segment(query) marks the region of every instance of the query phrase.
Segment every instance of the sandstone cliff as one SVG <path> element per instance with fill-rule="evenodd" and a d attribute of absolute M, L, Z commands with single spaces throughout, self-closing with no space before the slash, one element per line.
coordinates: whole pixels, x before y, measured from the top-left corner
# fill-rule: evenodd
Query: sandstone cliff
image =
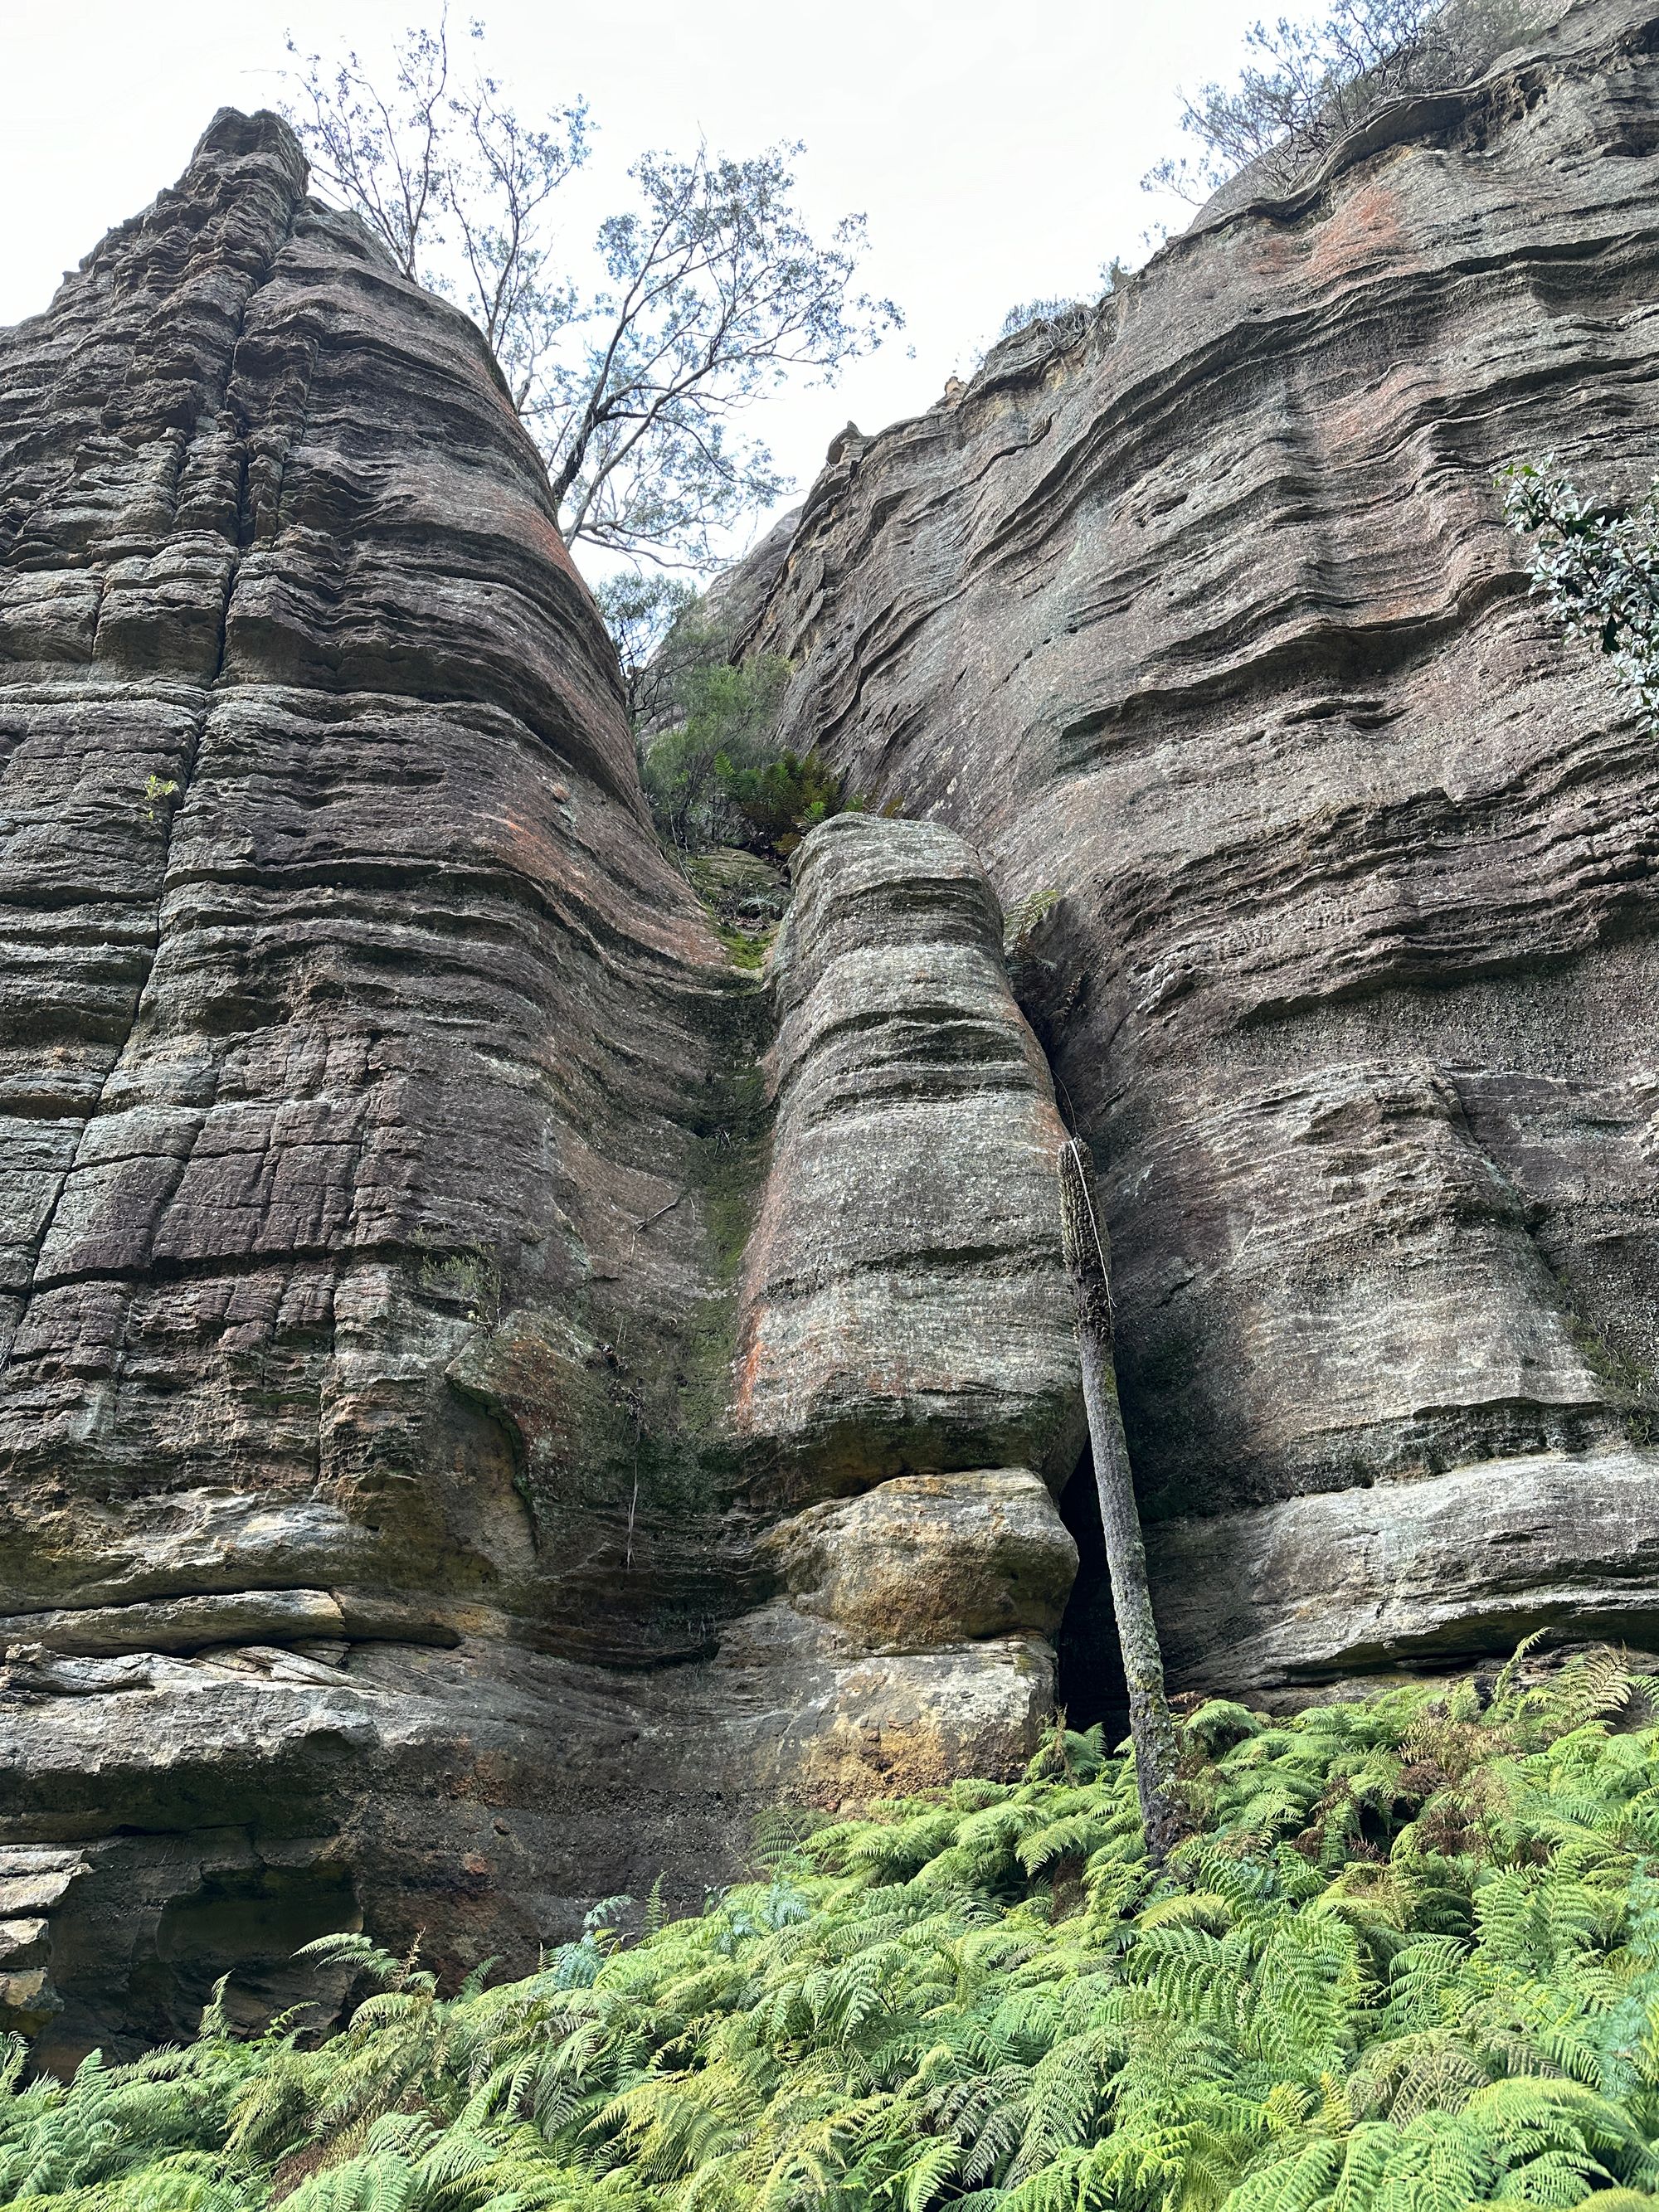
<path fill-rule="evenodd" d="M 1490 471 L 1515 456 L 1551 451 L 1598 493 L 1639 491 L 1659 461 L 1653 301 L 1659 293 L 1659 14 L 1631 0 L 1584 0 L 1469 88 L 1387 106 L 1288 199 L 1227 194 L 1064 343 L 1041 325 L 999 346 L 965 393 L 872 440 L 837 441 L 751 635 L 799 664 L 787 735 L 820 743 L 854 785 L 967 835 L 1005 900 L 1061 895 L 1030 940 L 1021 988 L 1109 1193 L 1124 1404 L 1176 1679 L 1245 1692 L 1502 1646 L 1546 1620 L 1650 1644 L 1659 1633 L 1659 1189 L 1655 1173 L 1655 751 L 1609 674 L 1542 623 L 1502 524 Z"/>
<path fill-rule="evenodd" d="M 732 1404 L 738 1329 L 788 1305 L 787 1257 L 741 1290 L 744 1232 L 766 1169 L 768 1000 L 736 972 L 648 827 L 611 647 L 556 532 L 544 476 L 475 329 L 398 276 L 356 222 L 317 206 L 285 126 L 223 113 L 176 189 L 102 242 L 43 316 L 0 339 L 0 2008 L 54 2053 L 181 2033 L 221 1971 L 250 2013 L 301 1989 L 295 1943 L 362 1921 L 456 1966 L 564 1934 L 601 1891 L 701 1897 L 763 1795 L 830 1795 L 1018 1762 L 1042 1723 L 1073 1551 L 1035 1466 L 1059 1478 L 1074 1411 L 1054 1237 L 1029 1183 L 1002 1218 L 1038 1310 L 1007 1314 L 1019 1346 L 1010 1411 L 972 1284 L 1001 1269 L 1001 1246 L 938 1256 L 925 1184 L 951 1085 L 985 1072 L 1033 1164 L 1054 1115 L 1046 1071 L 1001 977 L 996 904 L 968 848 L 940 831 L 884 824 L 878 846 L 921 841 L 932 890 L 901 861 L 861 897 L 858 992 L 879 1001 L 884 963 L 956 974 L 972 999 L 951 1058 L 914 1130 L 847 1164 L 862 1220 L 897 1159 L 915 1202 L 878 1255 L 815 1234 L 814 1264 L 845 1287 L 933 1267 L 927 1419 L 893 1397 L 891 1329 L 819 1354 L 834 1416 L 808 1481 L 798 1409 Z M 834 969 L 852 919 L 828 912 L 804 957 Z M 824 1034 L 839 1020 L 803 967 L 796 1012 Z M 951 1421 L 951 1369 L 973 1376 L 971 1422 Z M 878 1509 L 852 1495 L 889 1471 L 905 1477 Z M 902 1047 L 871 1062 L 872 1081 L 906 1081 Z M 836 1063 L 857 1089 L 858 1040 Z"/>
<path fill-rule="evenodd" d="M 1111 1207 L 1123 1395 L 1165 1635 L 1181 1681 L 1265 1696 L 1503 1646 L 1540 1621 L 1659 1644 L 1653 749 L 1603 671 L 1546 634 L 1499 522 L 1492 467 L 1550 447 L 1597 488 L 1632 489 L 1659 460 L 1652 379 L 1659 259 L 1659 13 L 1636 0 L 1583 0 L 1472 88 L 1385 109 L 1289 200 L 1231 193 L 1066 343 L 1040 325 L 999 347 L 966 392 L 872 440 L 844 434 L 801 514 L 725 592 L 755 641 L 796 663 L 786 732 L 908 814 L 826 824 L 797 860 L 795 902 L 763 986 L 737 973 L 648 829 L 609 647 L 556 535 L 543 472 L 472 327 L 398 278 L 355 223 L 313 203 L 293 140 L 270 117 L 219 117 L 177 189 L 103 242 L 42 316 L 0 337 L 0 2003 L 53 2057 L 185 2031 L 217 1972 L 250 2016 L 298 1993 L 295 1943 L 360 1922 L 451 1968 L 563 1934 L 602 1891 L 696 1897 L 768 1798 L 841 1799 L 1018 1765 L 1060 1686 L 1081 1714 L 1109 1703 L 1109 1653 L 1048 1170 L 1063 1103 L 1093 1144 Z M 1022 912 L 1013 984 L 1002 965 L 1000 904 Z"/>

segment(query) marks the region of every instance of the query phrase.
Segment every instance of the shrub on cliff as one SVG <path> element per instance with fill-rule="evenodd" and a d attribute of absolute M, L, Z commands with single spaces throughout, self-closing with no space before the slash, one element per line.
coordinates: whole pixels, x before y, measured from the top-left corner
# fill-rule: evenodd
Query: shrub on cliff
<path fill-rule="evenodd" d="M 1604 1651 L 1528 1686 L 1518 1670 L 1444 1694 L 1409 1687 L 1279 1722 L 1216 1700 L 1184 1722 L 1186 1783 L 1202 1828 L 1157 1871 L 1146 1861 L 1128 1762 L 1103 1755 L 1097 1736 L 1058 1733 L 1023 1784 L 966 1783 L 780 1843 L 767 1875 L 626 1945 L 596 1923 L 525 1981 L 441 1996 L 430 1974 L 348 1936 L 312 1948 L 354 1960 L 376 1988 L 339 2035 L 307 2050 L 292 2020 L 245 2044 L 211 2011 L 191 2049 L 24 2087 L 15 2062 L 0 2100 L 0 2193 L 39 2212 L 525 2212 L 539 2206 L 586 2212 L 1469 2212 L 1469 2207 L 1629 2207 L 1659 2184 L 1659 1746 L 1644 1686 Z"/>
<path fill-rule="evenodd" d="M 1058 333 L 1067 337 L 1079 334 L 1085 325 L 1089 313 L 1088 302 L 1066 297 L 1037 298 L 1017 304 L 1007 312 L 997 333 L 997 343 L 1038 323 L 1053 325 Z"/>
<path fill-rule="evenodd" d="M 1338 0 L 1322 19 L 1257 21 L 1246 34 L 1247 61 L 1231 88 L 1212 80 L 1182 100 L 1181 129 L 1195 145 L 1195 155 L 1168 157 L 1147 173 L 1142 186 L 1200 204 L 1237 172 L 1255 164 L 1266 191 L 1287 191 L 1340 140 L 1389 99 L 1467 82 L 1520 17 L 1511 0 Z"/>
<path fill-rule="evenodd" d="M 725 792 L 746 829 L 745 842 L 781 860 L 787 858 L 811 827 L 847 808 L 842 779 L 814 752 L 801 757 L 787 749 L 773 758 L 744 769 L 726 761 L 722 778 Z"/>
<path fill-rule="evenodd" d="M 1499 474 L 1506 520 L 1513 530 L 1534 540 L 1528 565 L 1534 592 L 1540 593 L 1566 638 L 1583 640 L 1610 659 L 1651 727 L 1659 725 L 1659 478 L 1627 513 L 1586 501 L 1550 459 L 1518 462 Z"/>
<path fill-rule="evenodd" d="M 786 859 L 811 826 L 859 801 L 848 798 L 841 778 L 815 753 L 799 756 L 776 743 L 778 720 L 792 668 L 787 659 L 762 654 L 735 664 L 729 659 L 730 635 L 694 603 L 682 605 L 635 684 L 635 725 L 641 784 L 663 843 L 684 854 L 724 846 L 744 847 L 774 862 Z"/>
<path fill-rule="evenodd" d="M 773 757 L 773 733 L 790 672 L 788 662 L 770 655 L 734 665 L 723 658 L 723 641 L 714 637 L 703 654 L 690 650 L 673 682 L 672 726 L 641 738 L 641 778 L 659 832 L 666 843 L 684 852 L 742 839 L 736 835 L 741 825 L 730 788 L 735 773 L 757 769 Z"/>

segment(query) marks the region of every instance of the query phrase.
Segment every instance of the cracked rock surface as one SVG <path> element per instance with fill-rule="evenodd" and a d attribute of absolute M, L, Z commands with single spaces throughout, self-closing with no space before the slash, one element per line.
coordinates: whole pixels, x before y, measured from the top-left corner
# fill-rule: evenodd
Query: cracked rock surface
<path fill-rule="evenodd" d="M 296 143 L 276 118 L 224 112 L 177 186 L 99 245 L 44 314 L 0 337 L 0 2020 L 38 2031 L 47 2063 L 186 2035 L 218 1973 L 246 2019 L 320 1992 L 290 1954 L 325 1929 L 364 1925 L 455 1972 L 492 1954 L 522 1968 L 605 1893 L 685 1899 L 739 1865 L 756 1807 L 1018 1767 L 1045 1717 L 1073 1547 L 1034 1465 L 1073 1417 L 1064 1326 L 1023 1320 L 1005 1409 L 972 1288 L 997 1260 L 964 1254 L 937 1304 L 926 1419 L 892 1406 L 881 1326 L 866 1322 L 838 1371 L 841 1467 L 804 1478 L 786 1408 L 732 1409 L 744 1226 L 765 1172 L 767 994 L 737 972 L 649 828 L 612 650 L 556 529 L 545 476 L 474 327 L 398 276 L 356 223 L 311 201 Z M 1033 1128 L 1054 1110 L 1000 964 L 997 904 L 968 848 L 951 840 L 932 922 L 911 896 L 892 959 L 978 963 L 977 1050 L 994 1085 L 1018 1068 Z M 860 1516 L 858 1493 L 896 1468 L 914 1482 L 950 1468 L 947 1486 Z M 892 1540 L 932 1582 L 933 1610 L 893 1635 L 904 1578 Z M 1007 1213 L 1008 1244 L 1040 1276 L 1045 1230 Z M 846 1525 L 790 1525 L 830 1492 Z M 974 1408 L 951 1425 L 953 1364 Z M 892 865 L 866 920 L 902 894 Z M 895 823 L 879 846 L 939 836 Z"/>
<path fill-rule="evenodd" d="M 854 788 L 967 836 L 1006 906 L 1034 914 L 1016 968 L 1022 998 L 1102 1170 L 1112 1237 L 1122 1401 L 1178 1681 L 1238 1693 L 1350 1670 L 1498 1648 L 1542 1618 L 1650 1641 L 1659 1589 L 1659 1107 L 1656 749 L 1606 664 L 1555 635 L 1527 592 L 1522 547 L 1504 529 L 1493 470 L 1547 452 L 1596 496 L 1638 496 L 1659 465 L 1659 14 L 1640 0 L 1582 0 L 1458 92 L 1390 103 L 1288 197 L 1264 200 L 1242 179 L 1074 331 L 1038 323 L 995 348 L 968 389 L 874 438 L 837 439 L 750 635 L 797 665 L 784 734 L 799 750 L 816 738 Z"/>

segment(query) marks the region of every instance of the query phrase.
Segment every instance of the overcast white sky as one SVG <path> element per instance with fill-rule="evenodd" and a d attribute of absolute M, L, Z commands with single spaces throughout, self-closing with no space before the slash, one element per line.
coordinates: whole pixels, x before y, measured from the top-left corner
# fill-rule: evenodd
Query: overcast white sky
<path fill-rule="evenodd" d="M 811 390 L 771 403 L 752 421 L 804 487 L 849 416 L 867 432 L 932 404 L 951 370 L 965 371 L 1017 301 L 1094 292 L 1103 260 L 1142 258 L 1141 232 L 1158 210 L 1139 189 L 1139 175 L 1176 142 L 1177 85 L 1233 73 L 1246 26 L 1276 0 L 842 0 L 836 7 L 773 0 L 457 0 L 454 16 L 483 15 L 495 64 L 522 110 L 585 94 L 600 127 L 594 161 L 567 218 L 585 237 L 635 153 L 695 142 L 739 154 L 784 137 L 807 142 L 799 173 L 804 203 L 822 222 L 853 209 L 869 216 L 869 288 L 901 303 L 909 327 L 830 391 Z M 43 308 L 64 270 L 177 176 L 216 107 L 275 106 L 282 96 L 283 32 L 326 52 L 344 35 L 369 59 L 435 0 L 0 0 L 0 325 Z"/>

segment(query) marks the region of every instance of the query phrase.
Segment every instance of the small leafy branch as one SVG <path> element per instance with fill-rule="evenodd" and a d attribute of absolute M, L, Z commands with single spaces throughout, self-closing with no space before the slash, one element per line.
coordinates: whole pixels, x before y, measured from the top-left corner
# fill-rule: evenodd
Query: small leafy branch
<path fill-rule="evenodd" d="M 1565 638 L 1584 638 L 1609 660 L 1634 696 L 1649 728 L 1659 728 L 1659 478 L 1627 514 L 1584 500 L 1552 457 L 1515 463 L 1498 474 L 1506 520 L 1515 532 L 1534 540 L 1528 565 L 1533 592 L 1542 595 Z"/>
<path fill-rule="evenodd" d="M 1055 886 L 1041 886 L 1026 894 L 1006 910 L 1004 919 L 1004 956 L 1011 960 L 1024 951 L 1037 932 L 1060 903 L 1061 893 Z"/>
<path fill-rule="evenodd" d="M 147 818 L 153 823 L 156 820 L 158 805 L 176 797 L 180 787 L 176 780 L 161 777 L 152 771 L 147 778 L 145 791 Z"/>

